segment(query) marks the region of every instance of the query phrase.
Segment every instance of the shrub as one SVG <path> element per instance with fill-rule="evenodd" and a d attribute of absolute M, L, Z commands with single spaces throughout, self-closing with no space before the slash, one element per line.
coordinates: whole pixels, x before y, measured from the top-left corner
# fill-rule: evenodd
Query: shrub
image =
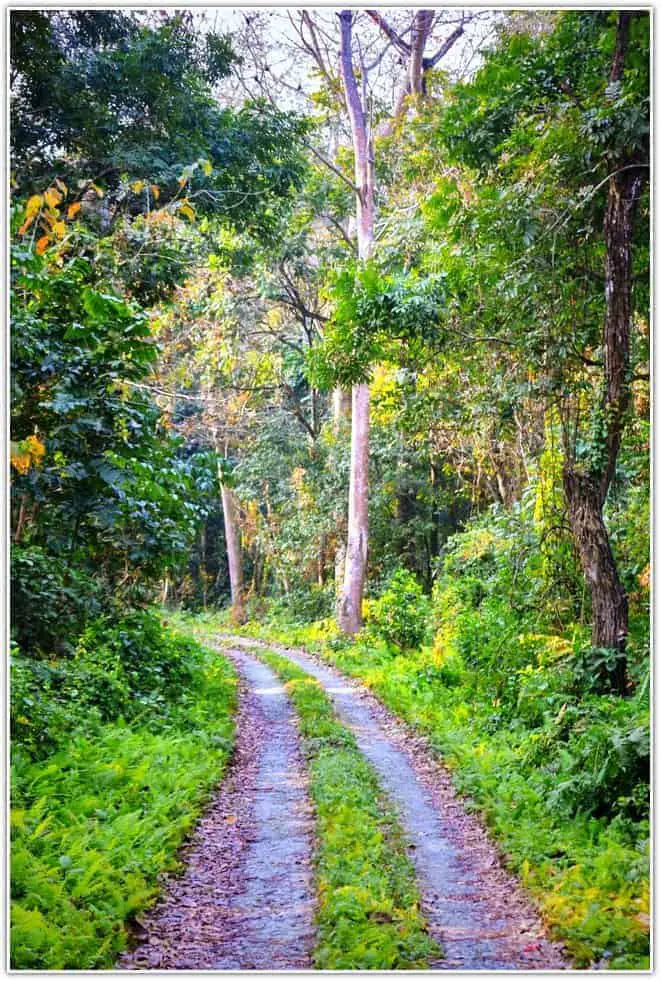
<path fill-rule="evenodd" d="M 102 586 L 64 559 L 48 553 L 39 546 L 14 547 L 11 552 L 11 607 L 12 633 L 20 648 L 27 653 L 50 657 L 69 653 L 86 624 L 100 613 Z"/>
<path fill-rule="evenodd" d="M 557 780 L 550 796 L 549 805 L 561 807 L 568 812 L 611 817 L 620 812 L 638 819 L 646 817 L 649 811 L 650 745 L 649 721 L 646 713 L 615 698 L 602 697 L 586 700 L 567 736 L 565 745 L 556 751 L 556 760 L 550 763 L 557 773 Z"/>
<path fill-rule="evenodd" d="M 272 601 L 269 611 L 269 616 L 299 623 L 310 623 L 328 616 L 332 613 L 334 602 L 334 587 L 332 583 L 322 586 L 314 584 L 302 584 L 293 590 L 288 596 Z"/>
<path fill-rule="evenodd" d="M 389 643 L 400 649 L 411 650 L 420 646 L 424 640 L 428 627 L 430 611 L 430 603 L 413 575 L 404 569 L 399 569 L 392 575 L 386 588 L 380 597 L 369 604 L 369 625 L 374 632 Z"/>
<path fill-rule="evenodd" d="M 614 649 L 597 648 L 592 646 L 588 646 L 578 651 L 573 660 L 573 671 L 576 685 L 579 691 L 590 692 L 598 694 L 606 694 L 612 691 L 612 678 L 618 666 L 618 662 L 627 661 L 627 655 Z"/>
<path fill-rule="evenodd" d="M 193 678 L 193 663 L 198 657 L 196 645 L 186 639 L 168 634 L 156 615 L 143 611 L 133 611 L 112 625 L 106 618 L 99 619 L 88 627 L 81 638 L 76 652 L 75 667 L 75 679 L 80 682 L 78 694 L 86 701 L 102 708 L 105 718 L 115 718 L 120 713 L 128 710 L 132 715 L 137 707 L 147 706 L 160 699 L 177 697 Z"/>
<path fill-rule="evenodd" d="M 12 744 L 12 757 L 15 761 L 24 754 L 33 759 L 42 758 L 57 748 L 64 738 L 82 725 L 90 732 L 100 717 L 95 710 L 89 709 L 81 716 L 80 707 L 62 692 L 66 677 L 66 662 L 58 666 L 47 662 L 25 656 L 16 645 L 12 642 L 10 668 L 10 687 L 11 701 L 10 728 Z"/>
<path fill-rule="evenodd" d="M 135 610 L 112 623 L 106 618 L 98 619 L 85 630 L 72 657 L 49 662 L 25 656 L 15 644 L 12 648 L 11 675 L 11 728 L 15 752 L 25 751 L 33 759 L 39 759 L 56 749 L 75 731 L 93 732 L 99 723 L 148 715 L 153 721 L 168 714 L 194 682 L 200 659 L 199 647 L 190 640 L 170 634 L 154 614 Z"/>

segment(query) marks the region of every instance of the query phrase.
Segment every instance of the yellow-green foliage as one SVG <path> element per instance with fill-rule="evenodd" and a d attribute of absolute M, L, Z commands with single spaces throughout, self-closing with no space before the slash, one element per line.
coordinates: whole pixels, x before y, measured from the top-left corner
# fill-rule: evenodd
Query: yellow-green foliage
<path fill-rule="evenodd" d="M 538 535 L 541 561 L 540 566 L 540 576 L 549 584 L 553 583 L 561 570 L 568 576 L 576 575 L 575 568 L 575 559 L 567 527 L 563 518 L 566 508 L 562 479 L 564 456 L 562 451 L 560 422 L 557 410 L 548 410 L 545 422 L 545 436 L 544 449 L 539 458 L 533 519 Z"/>

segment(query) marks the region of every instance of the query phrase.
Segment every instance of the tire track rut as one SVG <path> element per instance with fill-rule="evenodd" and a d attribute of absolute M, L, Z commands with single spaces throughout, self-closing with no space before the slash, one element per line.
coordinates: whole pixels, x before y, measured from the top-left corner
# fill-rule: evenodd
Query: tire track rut
<path fill-rule="evenodd" d="M 300 754 L 294 713 L 281 683 L 269 668 L 242 650 L 224 651 L 235 663 L 242 679 L 233 760 L 221 786 L 182 855 L 185 865 L 182 875 L 168 878 L 164 894 L 151 911 L 141 916 L 136 934 L 138 945 L 120 959 L 121 969 L 196 970 L 278 970 L 310 968 L 314 937 L 314 889 L 312 869 L 313 816 L 306 788 L 306 771 Z"/>

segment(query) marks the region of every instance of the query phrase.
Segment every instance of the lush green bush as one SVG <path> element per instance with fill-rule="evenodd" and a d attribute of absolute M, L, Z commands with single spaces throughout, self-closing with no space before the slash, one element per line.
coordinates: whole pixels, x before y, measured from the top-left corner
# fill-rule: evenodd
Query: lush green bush
<path fill-rule="evenodd" d="M 102 589 L 98 581 L 71 563 L 69 556 L 61 557 L 47 552 L 39 546 L 13 547 L 11 551 L 11 580 L 12 634 L 21 648 L 34 654 L 50 657 L 71 652 L 76 639 L 89 621 L 100 613 L 102 598 Z"/>
<path fill-rule="evenodd" d="M 268 606 L 268 615 L 269 619 L 291 622 L 308 623 L 324 618 L 332 612 L 335 598 L 333 583 L 323 586 L 314 583 L 310 584 L 301 583 L 286 596 L 272 600 Z"/>
<path fill-rule="evenodd" d="M 368 623 L 375 634 L 399 649 L 414 649 L 423 642 L 427 629 L 430 610 L 430 605 L 419 584 L 411 573 L 403 569 L 398 569 L 391 577 L 384 591 L 379 598 L 370 602 L 368 608 Z"/>
<path fill-rule="evenodd" d="M 77 690 L 71 693 L 88 704 L 100 706 L 105 719 L 115 718 L 121 713 L 131 716 L 146 709 L 151 709 L 161 701 L 175 699 L 191 682 L 200 650 L 185 638 L 175 637 L 164 630 L 158 618 L 150 612 L 136 611 L 123 616 L 113 624 L 105 619 L 98 620 L 86 630 L 79 642 L 74 663 L 74 679 Z M 109 704 L 105 705 L 106 697 L 104 686 L 108 680 L 115 689 L 115 704 L 111 695 Z"/>
<path fill-rule="evenodd" d="M 12 649 L 11 684 L 11 723 L 15 749 L 38 759 L 53 751 L 78 730 L 89 732 L 100 723 L 149 716 L 154 727 L 159 718 L 184 696 L 199 669 L 200 649 L 184 637 L 176 637 L 165 630 L 157 616 L 147 611 L 133 611 L 111 621 L 106 617 L 97 619 L 84 631 L 71 657 L 48 662 L 24 656 L 15 645 Z"/>
<path fill-rule="evenodd" d="M 10 695 L 11 699 L 10 728 L 13 757 L 24 756 L 34 759 L 43 758 L 80 727 L 89 732 L 93 731 L 100 720 L 100 712 L 93 710 L 81 713 L 79 706 L 74 702 L 61 696 L 61 691 L 66 675 L 66 668 L 56 662 L 49 662 L 25 657 L 16 645 L 12 643 L 10 674 Z"/>

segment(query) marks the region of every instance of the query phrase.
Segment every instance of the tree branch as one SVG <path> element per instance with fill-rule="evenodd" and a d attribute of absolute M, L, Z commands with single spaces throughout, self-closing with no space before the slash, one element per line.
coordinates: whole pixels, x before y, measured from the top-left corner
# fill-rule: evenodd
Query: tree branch
<path fill-rule="evenodd" d="M 392 43 L 401 53 L 407 57 L 410 56 L 411 48 L 391 26 L 377 10 L 367 9 L 366 13 L 389 39 Z"/>
<path fill-rule="evenodd" d="M 464 33 L 464 27 L 462 22 L 448 37 L 433 56 L 423 59 L 423 70 L 427 71 L 435 67 L 438 62 L 443 58 L 456 42 Z"/>
<path fill-rule="evenodd" d="M 334 218 L 331 214 L 324 212 L 322 216 L 326 218 L 337 230 L 350 248 L 355 249 L 356 243 L 349 236 L 344 228 L 338 220 Z"/>
<path fill-rule="evenodd" d="M 311 144 L 304 141 L 306 145 L 314 155 L 349 186 L 353 192 L 359 195 L 360 193 L 359 188 L 336 166 Z"/>

